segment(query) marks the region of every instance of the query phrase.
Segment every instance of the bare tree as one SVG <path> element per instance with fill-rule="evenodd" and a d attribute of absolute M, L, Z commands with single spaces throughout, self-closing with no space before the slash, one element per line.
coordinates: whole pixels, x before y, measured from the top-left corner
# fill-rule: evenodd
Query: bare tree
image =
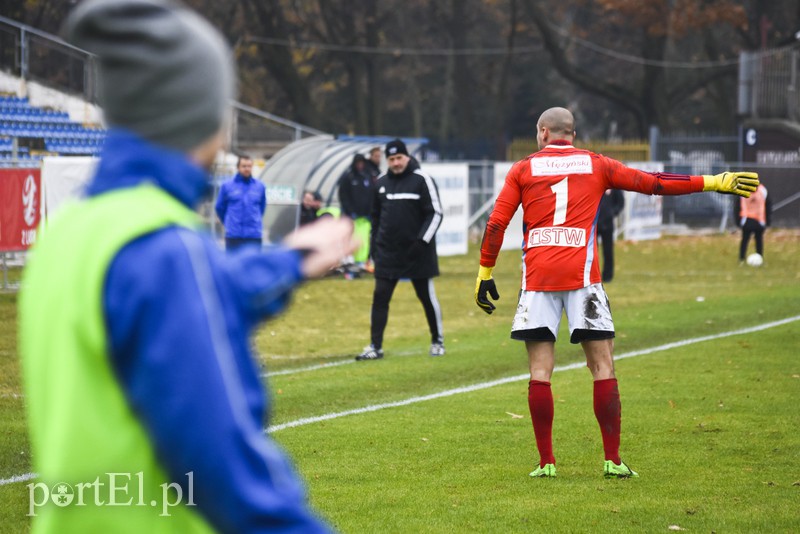
<path fill-rule="evenodd" d="M 264 65 L 271 75 L 275 82 L 279 84 L 292 106 L 294 118 L 303 123 L 318 127 L 325 127 L 323 116 L 311 97 L 311 92 L 307 82 L 300 74 L 288 47 L 271 44 L 261 44 L 256 58 Z M 290 41 L 290 29 L 286 19 L 284 10 L 279 2 L 263 2 L 259 0 L 242 0 L 242 5 L 244 9 L 248 23 L 244 29 L 257 28 L 265 34 L 280 40 Z"/>
<path fill-rule="evenodd" d="M 599 131 L 605 131 L 611 121 L 619 122 L 622 135 L 643 135 L 652 123 L 667 129 L 694 123 L 708 129 L 732 129 L 736 123 L 736 59 L 740 51 L 793 43 L 800 23 L 800 0 L 577 0 L 567 3 L 556 0 L 382 0 L 356 3 L 345 0 L 238 0 L 231 2 L 184 0 L 222 31 L 236 51 L 242 101 L 323 130 L 369 134 L 422 135 L 442 141 L 491 142 L 498 157 L 505 139 L 513 133 L 530 132 L 531 118 L 550 105 L 569 103 L 590 114 Z M 69 0 L 5 0 L 2 14 L 47 31 L 56 32 L 73 3 Z"/>

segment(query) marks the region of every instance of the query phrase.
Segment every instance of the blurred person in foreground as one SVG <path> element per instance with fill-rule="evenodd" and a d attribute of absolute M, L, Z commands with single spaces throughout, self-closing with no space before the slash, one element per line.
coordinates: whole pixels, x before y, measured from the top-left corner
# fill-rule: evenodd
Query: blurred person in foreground
<path fill-rule="evenodd" d="M 437 187 L 433 179 L 421 171 L 416 160 L 410 157 L 405 143 L 398 138 L 387 143 L 385 150 L 389 170 L 377 180 L 375 185 L 372 213 L 371 254 L 374 261 L 374 273 L 375 283 L 371 312 L 371 342 L 355 359 L 359 361 L 382 359 L 384 355 L 382 346 L 385 329 L 388 321 L 389 304 L 399 279 L 410 279 L 418 298 L 422 303 L 431 336 L 430 356 L 443 356 L 445 352 L 441 309 L 434 289 L 433 278 L 439 274 L 435 235 L 442 221 L 443 214 Z"/>
<path fill-rule="evenodd" d="M 235 90 L 233 60 L 220 35 L 194 12 L 167 0 L 88 0 L 78 5 L 65 23 L 69 42 L 98 56 L 103 109 L 110 128 L 99 165 L 84 198 L 58 212 L 30 256 L 20 300 L 20 340 L 34 468 L 41 481 L 30 485 L 32 501 L 42 502 L 41 494 L 50 486 L 60 499 L 35 509 L 33 532 L 326 532 L 330 529 L 309 510 L 302 484 L 289 461 L 264 431 L 266 401 L 248 338 L 260 321 L 286 307 L 292 288 L 308 277 L 321 275 L 355 248 L 350 222 L 332 220 L 307 226 L 267 253 L 249 247 L 231 255 L 220 251 L 192 208 L 211 193 L 208 170 L 222 145 L 228 103 Z M 71 488 L 82 505 L 65 505 Z"/>
<path fill-rule="evenodd" d="M 521 204 L 526 234 L 523 247 L 523 279 L 518 306 L 512 325 L 511 338 L 526 342 L 530 373 L 528 400 L 540 460 L 530 477 L 556 477 L 556 464 L 552 441 L 554 405 L 550 382 L 555 362 L 554 348 L 562 313 L 566 312 L 572 344 L 581 343 L 594 382 L 593 403 L 595 415 L 600 427 L 605 457 L 603 468 L 604 476 L 622 478 L 639 476 L 620 459 L 621 405 L 613 358 L 614 327 L 608 299 L 601 283 L 596 239 L 599 202 L 607 189 L 629 190 L 652 195 L 677 195 L 703 191 L 714 191 L 747 197 L 759 185 L 757 173 L 728 172 L 712 176 L 696 176 L 660 173 L 653 174 L 626 167 L 621 162 L 572 146 L 576 135 L 573 114 L 565 108 L 550 108 L 537 121 L 537 142 L 539 151 L 516 163 L 510 170 L 487 223 L 481 246 L 480 266 L 474 294 L 477 305 L 490 315 L 496 308 L 489 298 L 500 298 L 492 275 L 507 226 Z"/>
<path fill-rule="evenodd" d="M 232 251 L 244 246 L 252 246 L 261 247 L 263 242 L 263 219 L 267 206 L 265 185 L 252 176 L 253 160 L 248 156 L 244 155 L 237 158 L 237 175 L 222 184 L 215 205 L 215 211 L 225 230 L 225 240 L 226 250 Z"/>

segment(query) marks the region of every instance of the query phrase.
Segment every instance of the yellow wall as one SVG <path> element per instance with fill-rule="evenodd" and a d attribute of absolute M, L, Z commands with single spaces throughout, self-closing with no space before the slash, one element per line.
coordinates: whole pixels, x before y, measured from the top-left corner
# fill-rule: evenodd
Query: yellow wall
<path fill-rule="evenodd" d="M 611 143 L 597 140 L 584 141 L 576 140 L 576 147 L 587 149 L 621 161 L 649 161 L 649 143 L 639 140 L 631 140 Z M 536 138 L 515 138 L 510 144 L 507 149 L 507 161 L 516 161 L 524 158 L 531 153 L 537 151 Z"/>

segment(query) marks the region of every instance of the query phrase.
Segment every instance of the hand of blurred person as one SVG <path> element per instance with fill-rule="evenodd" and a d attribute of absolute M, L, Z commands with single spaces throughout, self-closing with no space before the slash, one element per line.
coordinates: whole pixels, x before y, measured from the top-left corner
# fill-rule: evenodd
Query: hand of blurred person
<path fill-rule="evenodd" d="M 325 274 L 340 263 L 343 258 L 351 254 L 359 247 L 360 243 L 353 235 L 353 222 L 346 218 L 337 219 L 330 217 L 325 217 L 313 223 L 303 226 L 286 237 L 283 243 L 286 247 L 302 251 L 304 256 L 301 268 L 304 276 L 308 278 L 315 278 Z"/>

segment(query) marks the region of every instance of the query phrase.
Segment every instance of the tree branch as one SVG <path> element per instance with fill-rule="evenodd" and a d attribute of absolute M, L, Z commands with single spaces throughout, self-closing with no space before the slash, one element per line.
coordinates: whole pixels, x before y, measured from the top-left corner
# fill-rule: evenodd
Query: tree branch
<path fill-rule="evenodd" d="M 539 0 L 522 0 L 532 20 L 539 30 L 543 42 L 551 57 L 553 65 L 562 77 L 593 93 L 605 98 L 632 112 L 641 120 L 643 110 L 640 104 L 640 95 L 634 93 L 626 88 L 586 74 L 574 66 L 567 58 L 557 36 L 549 25 L 547 16 L 539 5 Z"/>

